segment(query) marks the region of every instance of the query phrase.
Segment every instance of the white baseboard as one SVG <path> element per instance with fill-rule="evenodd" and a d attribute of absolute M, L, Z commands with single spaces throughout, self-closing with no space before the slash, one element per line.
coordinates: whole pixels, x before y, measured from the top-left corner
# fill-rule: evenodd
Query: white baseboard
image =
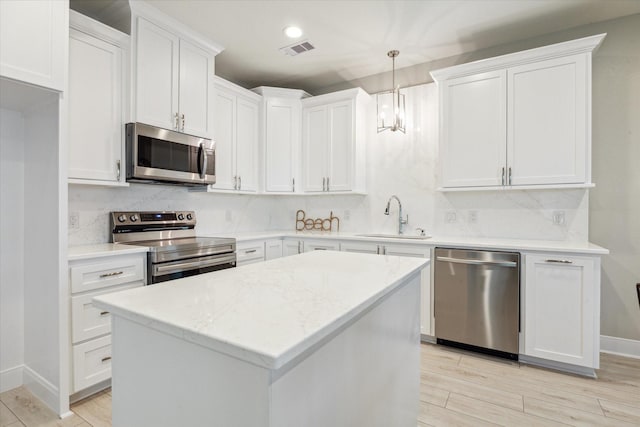
<path fill-rule="evenodd" d="M 58 388 L 26 365 L 24 365 L 23 372 L 23 380 L 24 386 L 28 388 L 31 393 L 32 393 L 48 406 L 56 413 L 59 413 L 59 393 Z"/>
<path fill-rule="evenodd" d="M 20 365 L 15 367 L 0 371 L 0 393 L 19 387 L 23 384 L 23 372 L 24 366 Z"/>
<path fill-rule="evenodd" d="M 600 351 L 606 353 L 614 354 L 634 358 L 640 358 L 640 341 L 622 338 L 601 335 L 600 340 Z"/>

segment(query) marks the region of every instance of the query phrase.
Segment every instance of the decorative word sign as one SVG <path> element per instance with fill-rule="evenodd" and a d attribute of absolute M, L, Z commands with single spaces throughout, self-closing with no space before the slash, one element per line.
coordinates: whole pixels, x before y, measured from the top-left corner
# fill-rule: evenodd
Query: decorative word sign
<path fill-rule="evenodd" d="M 315 218 L 317 219 L 306 218 L 306 213 L 302 210 L 298 210 L 296 213 L 296 231 L 311 230 L 328 231 L 332 231 L 332 227 L 335 220 L 336 224 L 336 231 L 340 231 L 339 230 L 340 221 L 338 217 L 333 216 L 333 212 L 331 210 L 329 218 Z"/>

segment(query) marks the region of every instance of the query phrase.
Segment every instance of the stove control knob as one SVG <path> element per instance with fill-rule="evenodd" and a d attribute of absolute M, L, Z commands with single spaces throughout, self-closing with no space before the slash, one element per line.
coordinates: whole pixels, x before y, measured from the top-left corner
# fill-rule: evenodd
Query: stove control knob
<path fill-rule="evenodd" d="M 129 219 L 133 222 L 136 222 L 138 220 L 138 216 L 134 214 L 135 215 L 131 215 Z"/>
<path fill-rule="evenodd" d="M 193 219 L 193 215 L 190 213 L 186 215 L 187 219 L 187 220 L 191 220 Z"/>
<path fill-rule="evenodd" d="M 184 220 L 184 214 L 180 213 L 180 215 L 179 213 L 177 217 L 178 219 L 179 220 Z"/>
<path fill-rule="evenodd" d="M 119 215 L 117 219 L 118 219 L 119 222 L 125 222 L 127 218 L 126 215 L 122 214 L 120 215 Z"/>

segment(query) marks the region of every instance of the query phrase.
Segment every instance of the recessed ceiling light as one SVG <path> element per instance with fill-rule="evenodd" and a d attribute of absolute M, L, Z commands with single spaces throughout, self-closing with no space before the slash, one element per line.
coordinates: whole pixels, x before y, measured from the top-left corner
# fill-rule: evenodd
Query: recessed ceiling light
<path fill-rule="evenodd" d="M 290 38 L 299 38 L 303 34 L 301 29 L 298 27 L 292 26 L 288 26 L 290 27 L 287 27 L 283 30 L 286 36 Z"/>

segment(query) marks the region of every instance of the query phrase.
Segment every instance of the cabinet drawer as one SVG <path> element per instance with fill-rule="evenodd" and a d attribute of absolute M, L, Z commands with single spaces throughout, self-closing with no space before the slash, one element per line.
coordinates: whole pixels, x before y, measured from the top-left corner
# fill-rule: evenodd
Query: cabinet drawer
<path fill-rule="evenodd" d="M 121 284 L 137 281 L 144 281 L 145 255 L 135 257 L 131 256 L 123 257 L 113 257 L 101 262 L 94 262 L 76 265 L 70 267 L 70 272 L 71 292 L 75 293 L 98 289 Z"/>
<path fill-rule="evenodd" d="M 91 301 L 93 297 L 136 287 L 143 286 L 143 282 L 140 282 L 88 293 L 77 296 L 71 297 L 72 323 L 72 343 L 76 343 L 110 333 L 111 329 L 111 317 L 109 313 L 93 306 Z"/>
<path fill-rule="evenodd" d="M 111 344 L 111 336 L 110 335 L 73 346 L 73 385 L 74 393 L 105 380 L 111 378 L 111 357 L 112 353 Z"/>
<path fill-rule="evenodd" d="M 242 263 L 246 263 L 246 261 L 259 261 L 264 260 L 264 242 L 260 242 L 247 245 L 237 246 L 237 260 L 239 265 Z"/>
<path fill-rule="evenodd" d="M 304 252 L 309 252 L 317 250 L 328 250 L 339 251 L 340 247 L 339 242 L 331 240 L 306 240 L 304 243 Z"/>

